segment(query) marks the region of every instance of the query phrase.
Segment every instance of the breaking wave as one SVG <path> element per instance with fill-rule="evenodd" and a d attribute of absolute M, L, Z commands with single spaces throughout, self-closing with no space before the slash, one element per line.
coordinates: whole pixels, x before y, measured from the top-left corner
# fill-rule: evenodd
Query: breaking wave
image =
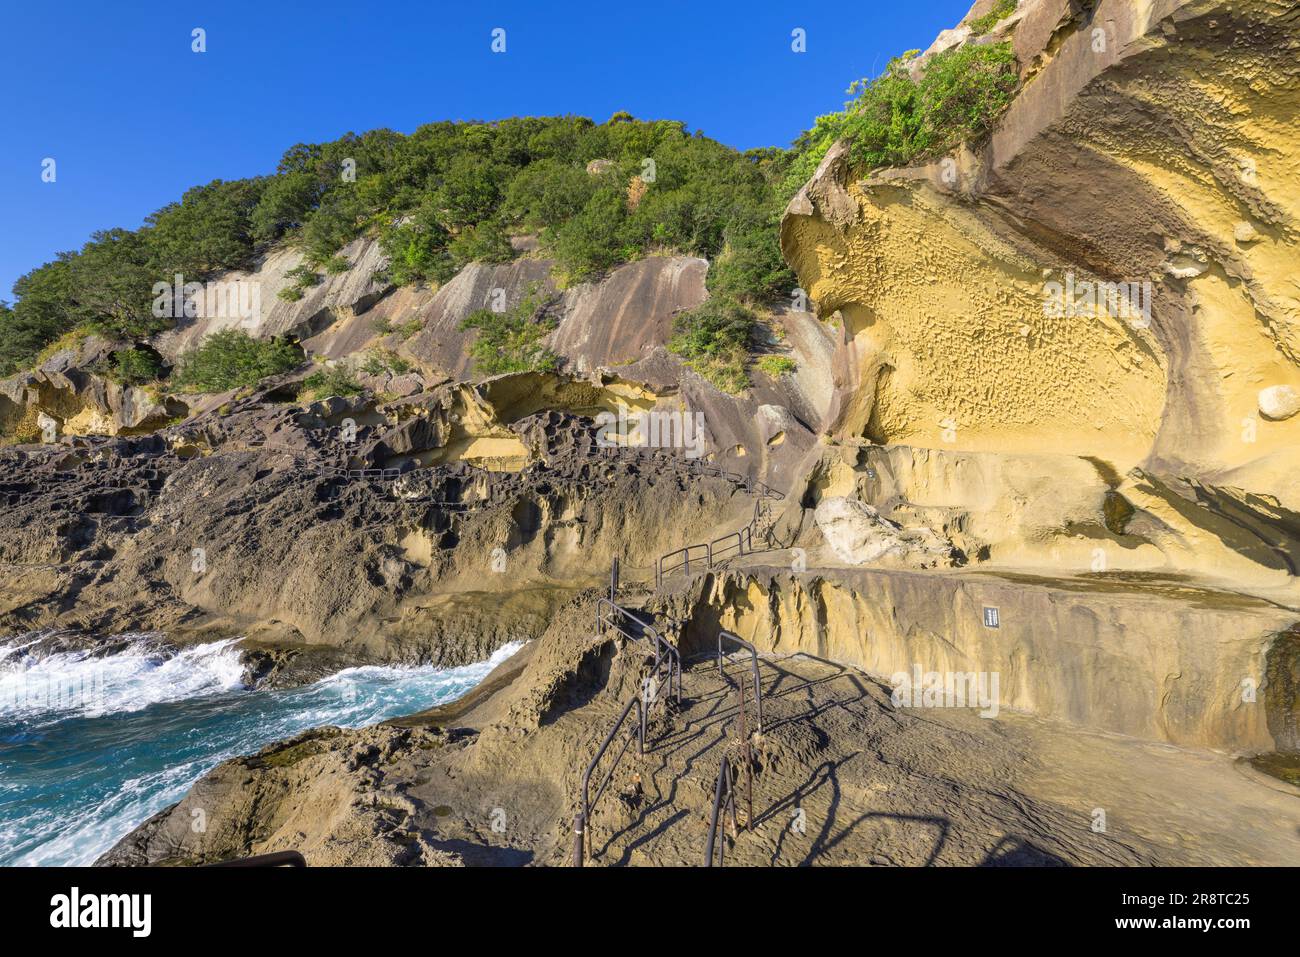
<path fill-rule="evenodd" d="M 139 823 L 178 800 L 196 780 L 220 762 L 317 726 L 359 727 L 447 702 L 472 689 L 497 665 L 518 651 L 522 643 L 506 644 L 485 661 L 457 668 L 366 666 L 346 669 L 311 685 L 293 689 L 257 691 L 244 688 L 236 638 L 169 653 L 141 635 L 118 654 L 96 657 L 86 652 L 60 652 L 40 658 L 31 652 L 40 637 L 24 636 L 0 648 L 0 865 L 90 864 Z"/>

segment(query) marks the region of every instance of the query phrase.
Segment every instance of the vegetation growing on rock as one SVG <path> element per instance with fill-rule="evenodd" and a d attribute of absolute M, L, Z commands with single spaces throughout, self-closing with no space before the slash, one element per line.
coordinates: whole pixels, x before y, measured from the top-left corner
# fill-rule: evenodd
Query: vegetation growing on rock
<path fill-rule="evenodd" d="M 15 283 L 16 303 L 0 305 L 0 376 L 31 365 L 44 347 L 75 328 L 94 331 L 116 341 L 137 341 L 169 328 L 173 320 L 153 315 L 153 286 L 180 275 L 189 283 L 253 262 L 273 244 L 296 243 L 307 255 L 278 296 L 298 302 L 311 286 L 350 267 L 341 247 L 364 234 L 377 238 L 388 261 L 386 278 L 394 283 L 445 282 L 471 261 L 505 262 L 516 255 L 511 236 L 536 234 L 542 253 L 555 259 L 561 283 L 588 281 L 629 260 L 662 251 L 709 258 L 708 290 L 717 303 L 701 317 L 684 319 L 674 349 L 718 384 L 743 389 L 746 345 L 730 333 L 713 342 L 714 318 L 751 314 L 791 294 L 796 280 L 780 256 L 776 233 L 785 198 L 806 180 L 834 140 L 850 139 L 854 164 L 863 167 L 909 163 L 984 134 L 1016 89 L 1016 63 L 1008 43 L 957 47 L 931 57 L 923 72 L 909 70 L 912 53 L 894 60 L 880 77 L 853 85 L 854 100 L 842 112 L 824 116 L 788 150 L 774 148 L 737 152 L 673 121 L 638 121 L 619 113 L 603 124 L 575 116 L 425 124 L 409 136 L 383 129 L 319 144 L 297 144 L 285 152 L 274 175 L 196 187 L 147 218 L 140 230 L 111 229 L 94 234 L 80 251 L 65 253 Z M 479 369 L 504 371 L 553 365 L 554 357 L 535 348 L 539 325 L 479 316 Z M 202 387 L 220 388 L 234 379 L 219 373 Z"/>
<path fill-rule="evenodd" d="M 746 364 L 756 322 L 754 312 L 742 304 L 726 298 L 710 298 L 695 309 L 678 315 L 674 320 L 673 337 L 669 344 L 670 350 L 683 357 L 687 365 L 724 391 L 736 393 L 747 387 Z"/>
<path fill-rule="evenodd" d="M 181 274 L 186 282 L 201 281 L 221 270 L 248 266 L 273 243 L 293 242 L 306 250 L 304 273 L 283 296 L 296 300 L 317 280 L 318 269 L 333 274 L 346 267 L 337 254 L 346 243 L 363 235 L 377 236 L 390 262 L 387 277 L 396 283 L 445 281 L 471 261 L 503 262 L 514 256 L 510 235 L 533 232 L 569 282 L 588 280 L 623 262 L 660 250 L 715 257 L 732 250 L 721 281 L 728 295 L 751 299 L 787 292 L 792 279 L 776 252 L 776 189 L 788 155 L 782 150 L 736 151 L 671 121 L 642 122 L 619 114 L 603 125 L 574 116 L 425 124 L 409 136 L 383 129 L 319 144 L 298 144 L 285 152 L 274 175 L 196 187 L 148 218 L 141 229 L 97 232 L 80 251 L 67 253 L 23 276 L 13 288 L 18 301 L 0 310 L 0 376 L 29 365 L 42 346 L 80 324 L 120 340 L 147 336 L 171 325 L 151 313 L 154 284 Z"/>
<path fill-rule="evenodd" d="M 477 330 L 478 334 L 469 351 L 477 373 L 483 375 L 531 371 L 554 371 L 559 358 L 541 342 L 556 325 L 554 318 L 547 313 L 552 302 L 535 283 L 523 298 L 514 307 L 500 311 L 484 308 L 474 311 L 460 323 L 460 330 Z"/>
<path fill-rule="evenodd" d="M 378 375 L 389 373 L 400 375 L 409 372 L 412 367 L 411 363 L 393 350 L 381 347 L 373 347 L 367 351 L 360 370 L 370 375 Z"/>
<path fill-rule="evenodd" d="M 163 371 L 162 359 L 151 348 L 133 347 L 116 351 L 105 365 L 98 370 L 106 378 L 123 385 L 139 385 L 159 379 Z"/>
<path fill-rule="evenodd" d="M 850 156 L 856 168 L 867 170 L 884 166 L 902 166 L 929 159 L 962 143 L 981 138 L 1010 103 L 1018 84 L 1017 61 L 1009 42 L 994 44 L 967 44 L 934 54 L 916 79 L 909 67 L 918 51 L 909 51 L 891 61 L 879 78 L 858 80 L 847 91 L 854 97 L 842 111 L 824 115 L 796 143 L 797 158 L 790 165 L 782 191 L 790 196 L 809 179 L 832 144 L 846 138 L 851 144 Z"/>
<path fill-rule="evenodd" d="M 778 378 L 783 375 L 791 374 L 796 371 L 797 366 L 795 362 L 787 356 L 775 355 L 766 355 L 761 358 L 757 364 L 760 371 L 772 378 Z"/>
<path fill-rule="evenodd" d="M 988 13 L 968 23 L 973 36 L 980 36 L 987 33 L 1002 20 L 1011 15 L 1017 8 L 1018 0 L 998 0 Z"/>
<path fill-rule="evenodd" d="M 313 401 L 333 396 L 351 396 L 361 394 L 364 390 L 348 367 L 341 365 L 333 365 L 315 371 L 305 378 L 302 383 L 303 389 L 298 398 Z"/>
<path fill-rule="evenodd" d="M 174 386 L 196 392 L 221 392 L 240 387 L 254 385 L 264 377 L 285 373 L 303 362 L 302 352 L 296 345 L 280 340 L 256 340 L 241 330 L 229 329 L 212 334 L 196 349 L 183 357 L 178 370 L 171 380 Z"/>

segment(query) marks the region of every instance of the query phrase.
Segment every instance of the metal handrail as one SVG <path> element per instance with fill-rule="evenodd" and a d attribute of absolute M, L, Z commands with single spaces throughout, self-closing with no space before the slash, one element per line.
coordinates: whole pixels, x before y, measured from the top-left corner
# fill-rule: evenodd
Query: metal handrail
<path fill-rule="evenodd" d="M 666 677 L 670 692 L 675 693 L 676 701 L 681 701 L 681 660 L 680 651 L 665 639 L 653 625 L 630 610 L 603 596 L 596 602 L 596 634 L 601 635 L 604 627 L 612 627 L 621 634 L 633 640 L 649 640 L 655 654 L 653 673 L 657 679 L 662 669 L 666 667 L 667 671 Z M 643 634 L 639 635 L 624 628 L 613 618 L 602 613 L 606 608 L 616 616 L 628 618 L 638 623 L 643 629 Z"/>
<path fill-rule="evenodd" d="M 204 866 L 214 867 L 307 867 L 305 859 L 299 851 L 281 851 L 213 863 Z"/>
<path fill-rule="evenodd" d="M 748 552 L 752 553 L 752 533 L 750 525 L 715 539 L 708 544 L 708 561 L 710 569 L 719 559 L 719 552 L 727 550 L 733 547 L 737 549 L 737 557 L 742 557 Z M 727 546 L 727 549 L 717 549 L 718 544 L 732 539 L 736 540 L 735 546 Z"/>
<path fill-rule="evenodd" d="M 761 734 L 763 730 L 762 699 L 758 655 L 754 645 L 727 631 L 719 631 L 717 643 L 717 655 L 718 671 L 720 676 L 726 677 L 723 664 L 723 643 L 724 639 L 739 645 L 744 649 L 749 651 L 751 658 L 751 669 L 754 691 L 757 732 Z"/>
<path fill-rule="evenodd" d="M 704 867 L 713 867 L 715 844 L 718 848 L 718 866 L 724 866 L 725 850 L 725 841 L 717 842 L 717 829 L 720 812 L 725 804 L 731 811 L 731 829 L 733 840 L 737 835 L 737 817 L 735 803 L 735 792 L 730 759 L 724 754 L 716 781 L 714 797 L 707 834 Z"/>
<path fill-rule="evenodd" d="M 630 736 L 612 763 L 604 780 L 596 791 L 595 799 L 590 798 L 590 781 L 595 768 L 608 749 L 634 707 L 638 713 L 637 737 L 638 745 L 638 755 L 644 755 L 646 719 L 646 713 L 641 695 L 637 695 L 628 702 L 585 770 L 582 781 L 581 809 L 575 821 L 575 839 L 574 862 L 575 866 L 582 866 L 585 858 L 585 834 L 591 818 L 591 809 L 603 794 L 611 781 L 620 761 L 630 745 Z"/>
<path fill-rule="evenodd" d="M 704 563 L 705 570 L 711 570 L 721 558 L 720 553 L 735 550 L 737 558 L 753 552 L 753 520 L 750 524 L 706 543 L 691 544 L 668 553 L 658 559 L 655 566 L 656 588 L 662 587 L 664 579 L 673 572 L 682 570 L 686 575 L 690 575 L 691 553 L 701 549 L 705 550 Z M 734 540 L 735 544 L 720 549 L 718 544 Z M 681 561 L 670 564 L 671 560 L 680 555 L 684 557 Z"/>
<path fill-rule="evenodd" d="M 691 552 L 695 550 L 704 549 L 706 553 L 705 559 L 707 568 L 711 563 L 708 554 L 709 545 L 704 544 L 692 544 L 676 550 L 661 557 L 656 564 L 656 587 L 661 587 L 665 576 L 679 569 L 683 569 L 685 574 L 690 575 Z M 679 555 L 683 556 L 682 561 L 674 565 L 667 565 L 667 561 Z"/>

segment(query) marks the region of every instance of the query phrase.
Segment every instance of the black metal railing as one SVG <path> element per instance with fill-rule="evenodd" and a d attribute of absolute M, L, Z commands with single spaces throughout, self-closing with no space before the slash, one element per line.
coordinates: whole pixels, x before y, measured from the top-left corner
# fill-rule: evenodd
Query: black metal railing
<path fill-rule="evenodd" d="M 679 650 L 672 644 L 649 622 L 640 616 L 609 599 L 601 597 L 596 603 L 596 635 L 604 635 L 609 628 L 629 639 L 650 644 L 654 654 L 652 674 L 655 683 L 654 704 L 665 685 L 679 703 L 681 699 L 681 658 Z M 627 626 L 632 622 L 640 631 Z"/>
<path fill-rule="evenodd" d="M 719 675 L 725 678 L 723 645 L 724 639 L 740 646 L 750 654 L 751 671 L 754 699 L 754 708 L 756 720 L 756 730 L 761 734 L 763 729 L 762 698 L 758 656 L 755 646 L 731 632 L 719 631 L 717 645 L 717 662 Z"/>
<path fill-rule="evenodd" d="M 697 544 L 683 547 L 667 554 L 658 559 L 655 566 L 656 588 L 661 587 L 666 576 L 679 570 L 683 571 L 689 577 L 693 554 L 703 552 L 693 560 L 698 568 L 703 561 L 705 569 L 712 566 L 708 559 L 709 546 L 705 544 Z"/>
<path fill-rule="evenodd" d="M 713 866 L 716 851 L 718 866 L 725 863 L 725 840 L 717 841 L 717 827 L 719 815 L 725 804 L 730 809 L 732 838 L 736 840 L 740 827 L 737 820 L 736 797 L 740 775 L 743 771 L 745 786 L 746 815 L 743 829 L 748 831 L 754 828 L 754 767 L 753 738 L 750 732 L 747 712 L 746 675 L 742 672 L 737 683 L 737 708 L 739 767 L 725 753 L 719 771 L 706 841 L 705 867 Z"/>
<path fill-rule="evenodd" d="M 583 866 L 590 842 L 586 835 L 590 832 L 592 811 L 612 780 L 622 758 L 626 753 L 634 736 L 638 744 L 638 756 L 645 755 L 646 707 L 643 701 L 644 692 L 628 702 L 585 770 L 582 780 L 580 810 L 575 820 L 574 845 L 574 866 Z M 602 758 L 608 750 L 634 708 L 637 713 L 636 734 L 628 736 L 610 766 L 594 797 L 591 796 L 591 778 Z"/>
<path fill-rule="evenodd" d="M 720 562 L 754 553 L 753 534 L 760 513 L 756 509 L 755 516 L 748 525 L 706 543 L 688 545 L 661 556 L 655 564 L 655 588 L 661 588 L 665 579 L 679 570 L 689 577 L 692 563 L 704 570 L 711 570 Z"/>
<path fill-rule="evenodd" d="M 715 785 L 715 790 L 707 834 L 704 862 L 704 867 L 713 867 L 716 855 L 718 866 L 723 866 L 725 859 L 725 839 L 718 841 L 718 827 L 720 815 L 725 807 L 730 811 L 731 834 L 733 839 L 737 838 L 738 830 L 735 802 L 735 785 L 733 769 L 728 757 L 724 754 Z"/>
<path fill-rule="evenodd" d="M 205 866 L 212 867 L 306 867 L 306 861 L 302 854 L 296 851 L 281 851 L 213 863 Z"/>

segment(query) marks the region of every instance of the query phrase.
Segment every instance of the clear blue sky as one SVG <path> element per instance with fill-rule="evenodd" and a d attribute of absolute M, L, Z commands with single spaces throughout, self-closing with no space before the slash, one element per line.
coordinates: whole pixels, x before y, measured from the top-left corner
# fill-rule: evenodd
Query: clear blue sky
<path fill-rule="evenodd" d="M 145 216 L 196 184 L 272 172 L 286 147 L 379 127 L 408 132 L 427 121 L 573 113 L 602 121 L 619 109 L 643 118 L 673 118 L 735 148 L 787 144 L 818 115 L 841 106 L 850 81 L 879 72 L 890 57 L 908 48 L 927 47 L 939 30 L 956 25 L 971 0 L 859 0 L 857 4 L 732 2 L 459 2 L 332 2 L 136 0 L 73 0 L 59 4 L 9 1 L 0 15 L 0 205 L 0 298 L 7 299 L 14 279 L 63 250 L 79 248 L 94 229 L 139 226 Z M 48 156 L 57 161 L 57 182 L 41 182 L 41 163 Z M 191 53 L 191 30 L 207 31 L 207 53 Z M 506 29 L 506 54 L 491 53 L 491 30 Z M 807 30 L 807 53 L 791 52 L 791 30 Z"/>

